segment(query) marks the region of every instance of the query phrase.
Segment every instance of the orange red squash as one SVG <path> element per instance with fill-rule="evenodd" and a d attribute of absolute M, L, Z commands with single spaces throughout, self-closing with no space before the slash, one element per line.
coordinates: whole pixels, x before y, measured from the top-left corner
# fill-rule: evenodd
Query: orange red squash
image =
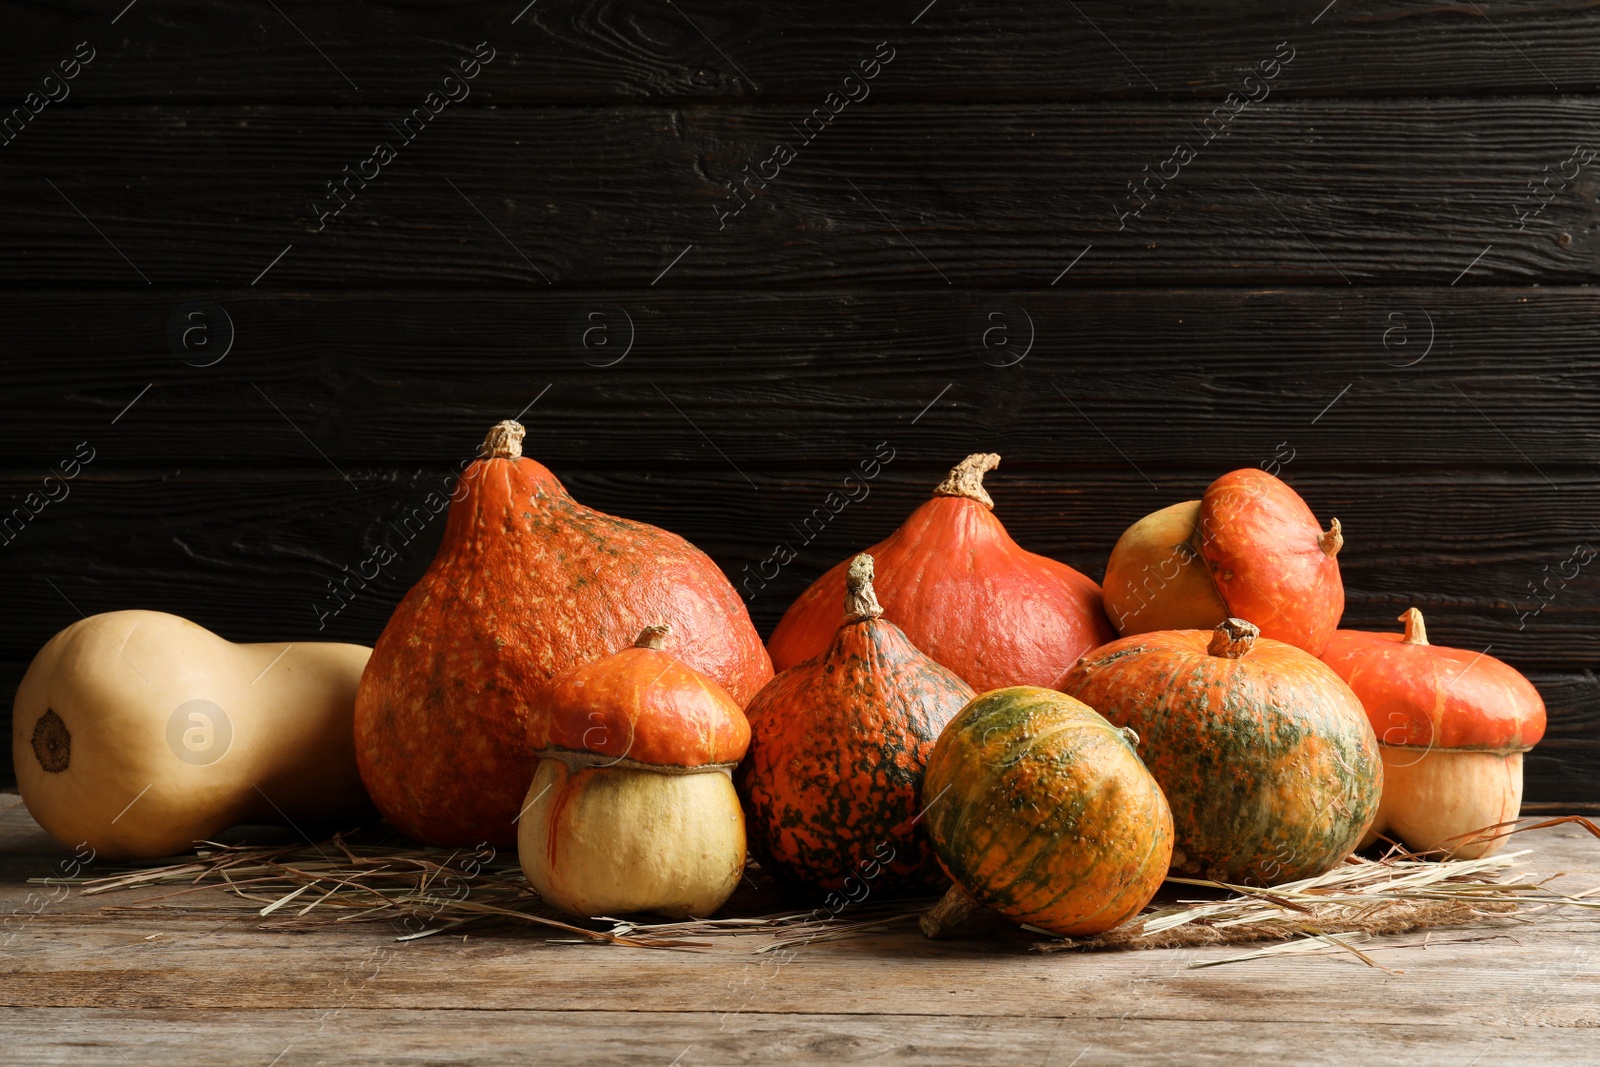
<path fill-rule="evenodd" d="M 1166 876 L 1173 847 L 1173 820 L 1163 793 L 1136 753 L 1133 731 L 1117 729 L 1083 702 L 1049 689 L 1024 686 L 991 691 L 972 700 L 947 727 L 934 747 L 923 786 L 926 826 L 940 862 L 956 886 L 923 922 L 924 932 L 939 937 L 950 916 L 960 916 L 965 896 L 1014 920 L 1063 936 L 1088 936 L 1105 931 L 1140 912 Z"/>
<path fill-rule="evenodd" d="M 771 675 L 770 662 L 739 598 L 715 563 L 681 537 L 658 528 L 597 512 L 574 501 L 551 471 L 521 453 L 523 427 L 507 420 L 490 430 L 481 458 L 467 469 L 454 495 L 441 547 L 427 571 L 400 603 L 377 643 L 358 690 L 355 713 L 356 750 L 363 780 L 384 817 L 414 838 L 434 845 L 514 844 L 514 821 L 527 793 L 534 766 L 526 748 L 529 714 L 549 680 L 579 663 L 627 645 L 646 624 L 666 621 L 684 636 L 676 653 L 686 664 L 720 682 L 738 702 L 748 700 Z"/>
<path fill-rule="evenodd" d="M 1411 607 L 1400 618 L 1405 624 L 1404 634 L 1338 630 L 1322 658 L 1350 685 L 1364 705 L 1378 739 L 1384 765 L 1383 799 L 1365 844 L 1385 833 L 1394 835 L 1415 852 L 1442 850 L 1459 858 L 1474 858 L 1498 852 L 1505 839 L 1473 832 L 1518 818 L 1522 793 L 1522 754 L 1543 738 L 1546 710 L 1537 689 L 1515 669 L 1488 654 L 1429 644 L 1421 611 Z"/>
<path fill-rule="evenodd" d="M 898 626 L 918 649 L 956 673 L 977 691 L 1019 684 L 1048 685 L 1083 652 L 1114 637 L 1105 615 L 1100 589 L 1092 580 L 1065 564 L 1021 549 L 993 513 L 993 502 L 983 485 L 983 474 L 999 464 L 999 455 L 978 453 L 964 459 L 895 533 L 866 551 L 876 560 L 878 595 L 886 620 Z M 847 560 L 825 573 L 793 603 L 774 631 L 768 643 L 776 670 L 784 670 L 821 653 L 830 643 L 845 600 Z"/>
<path fill-rule="evenodd" d="M 861 554 L 850 562 L 847 593 L 832 642 L 820 655 L 780 673 L 746 707 L 752 735 L 749 751 L 735 778 L 745 804 L 752 851 L 782 880 L 815 894 L 842 893 L 852 900 L 942 892 L 945 883 L 917 821 L 919 791 L 926 761 L 941 730 L 974 693 L 961 679 L 918 650 L 899 628 L 886 620 L 873 591 L 873 557 Z"/>
<path fill-rule="evenodd" d="M 1132 727 L 1142 740 L 1139 753 L 1165 793 L 1172 810 L 1176 839 L 1172 867 L 1186 874 L 1234 883 L 1269 885 L 1321 874 L 1340 862 L 1359 843 L 1377 811 L 1383 778 L 1377 743 L 1359 699 L 1330 668 L 1298 647 L 1258 636 L 1256 626 L 1230 618 L 1213 631 L 1160 631 L 1121 638 L 1089 653 L 1061 679 L 1056 687 L 1096 709 L 1115 725 Z"/>
<path fill-rule="evenodd" d="M 1249 467 L 1216 478 L 1199 501 L 1189 501 L 1154 512 L 1130 527 L 1119 539 L 1108 562 L 1103 586 L 1107 610 L 1120 635 L 1173 629 L 1212 629 L 1229 616 L 1250 619 L 1265 637 L 1290 643 L 1319 656 L 1344 612 L 1344 592 L 1336 556 L 1345 542 L 1337 518 L 1325 532 L 1298 493 L 1273 475 Z"/>

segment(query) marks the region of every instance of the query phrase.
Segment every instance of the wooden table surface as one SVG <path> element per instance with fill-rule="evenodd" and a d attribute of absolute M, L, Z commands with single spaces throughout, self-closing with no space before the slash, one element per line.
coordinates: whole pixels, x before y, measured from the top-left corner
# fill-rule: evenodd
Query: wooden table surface
<path fill-rule="evenodd" d="M 1190 965 L 1247 951 L 1236 947 L 1087 954 L 1038 954 L 994 937 L 929 943 L 907 923 L 865 937 L 806 946 L 786 965 L 730 938 L 711 950 L 678 951 L 557 943 L 519 928 L 396 943 L 386 928 L 370 926 L 312 933 L 263 932 L 253 919 L 191 913 L 107 914 L 101 908 L 151 894 L 146 891 L 55 902 L 0 934 L 0 1063 L 251 1064 L 492 1062 L 522 1064 L 970 1063 L 1092 1067 L 1099 1064 L 1289 1064 L 1590 1065 L 1600 1061 L 1600 962 L 1594 925 L 1577 917 L 1376 938 L 1361 948 L 1396 974 L 1370 967 L 1348 954 L 1257 960 L 1198 970 Z M 27 878 L 50 875 L 66 853 L 35 826 L 15 795 L 0 795 L 0 916 L 29 911 Z M 1573 826 L 1523 834 L 1526 871 L 1563 876 L 1554 884 L 1570 893 L 1600 885 L 1600 842 Z"/>

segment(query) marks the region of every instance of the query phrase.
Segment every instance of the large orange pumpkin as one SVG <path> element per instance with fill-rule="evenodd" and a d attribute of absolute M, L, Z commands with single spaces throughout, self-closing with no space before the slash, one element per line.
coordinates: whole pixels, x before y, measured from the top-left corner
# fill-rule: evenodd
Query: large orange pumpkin
<path fill-rule="evenodd" d="M 993 502 L 983 485 L 983 473 L 998 465 L 1000 456 L 979 453 L 964 459 L 894 534 L 866 551 L 876 559 L 878 595 L 887 620 L 896 624 L 921 651 L 948 667 L 978 691 L 1019 684 L 1047 685 L 1086 650 L 1113 638 L 1097 584 L 1070 566 L 1020 548 L 993 513 Z M 794 602 L 772 634 L 768 644 L 776 670 L 784 670 L 821 653 L 831 641 L 845 598 L 846 560 L 825 573 Z"/>
<path fill-rule="evenodd" d="M 747 701 L 771 675 L 770 662 L 739 598 L 715 563 L 684 539 L 661 529 L 594 511 L 574 501 L 551 471 L 521 454 L 522 426 L 508 420 L 490 430 L 481 458 L 467 469 L 454 496 L 440 550 L 423 577 L 404 597 L 378 641 L 358 689 L 355 713 L 356 747 L 362 778 L 384 818 L 420 841 L 442 846 L 515 843 L 514 823 L 533 774 L 533 760 L 527 746 L 528 716 L 542 686 L 569 667 L 629 645 L 645 625 L 665 621 L 684 637 L 675 652 L 685 664 L 721 683 L 738 702 Z"/>
<path fill-rule="evenodd" d="M 1087 654 L 1055 687 L 1092 706 L 1115 725 L 1132 727 L 1142 739 L 1139 752 L 1171 804 L 1176 838 L 1172 867 L 1187 874 L 1234 883 L 1268 885 L 1318 875 L 1338 864 L 1359 842 L 1376 814 L 1383 778 L 1376 739 L 1356 694 L 1324 663 L 1294 645 L 1259 637 L 1256 626 L 1231 618 L 1213 631 L 1161 631 L 1121 638 Z"/>
<path fill-rule="evenodd" d="M 1172 629 L 1211 629 L 1230 616 L 1250 619 L 1267 638 L 1288 642 L 1319 656 L 1344 612 L 1344 592 L 1336 556 L 1345 541 L 1337 518 L 1323 532 L 1311 510 L 1291 487 L 1269 473 L 1251 468 L 1226 473 L 1209 486 L 1201 500 L 1177 504 L 1148 515 L 1125 531 L 1110 554 L 1104 581 L 1105 606 L 1120 635 Z"/>
<path fill-rule="evenodd" d="M 1173 820 L 1161 790 L 1136 753 L 1133 731 L 1117 729 L 1080 700 L 1040 687 L 1012 687 L 983 694 L 969 703 L 946 728 L 936 744 L 923 785 L 926 824 L 940 863 L 956 885 L 923 926 L 928 935 L 937 937 L 948 913 L 961 914 L 960 893 L 1014 920 L 1063 936 L 1087 936 L 1105 931 L 1138 913 L 1163 882 L 1173 850 Z"/>
<path fill-rule="evenodd" d="M 1515 669 L 1488 654 L 1429 644 L 1421 611 L 1412 607 L 1400 617 L 1406 626 L 1403 634 L 1337 630 L 1322 658 L 1348 683 L 1362 701 L 1377 737 L 1385 768 L 1382 801 L 1366 842 L 1375 841 L 1380 833 L 1392 833 L 1414 851 L 1443 850 L 1461 858 L 1474 858 L 1498 852 L 1506 839 L 1489 835 L 1474 837 L 1472 832 L 1516 819 L 1520 810 L 1523 753 L 1542 739 L 1546 720 L 1544 703 L 1535 687 Z"/>
<path fill-rule="evenodd" d="M 751 744 L 735 778 L 745 804 L 751 849 L 782 880 L 814 894 L 843 893 L 850 900 L 941 892 L 945 884 L 918 822 L 917 798 L 926 761 L 942 728 L 974 693 L 960 678 L 919 651 L 896 626 L 885 619 L 873 591 L 873 557 L 861 554 L 851 562 L 841 624 L 823 654 L 780 673 L 748 704 Z"/>

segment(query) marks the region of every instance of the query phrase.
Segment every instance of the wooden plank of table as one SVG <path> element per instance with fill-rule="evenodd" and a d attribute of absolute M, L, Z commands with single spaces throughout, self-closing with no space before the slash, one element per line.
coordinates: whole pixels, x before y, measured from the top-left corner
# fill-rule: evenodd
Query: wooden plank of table
<path fill-rule="evenodd" d="M 1216 96 L 1241 90 L 1243 76 L 1287 39 L 1297 54 L 1277 93 L 1348 96 L 1586 92 L 1600 87 L 1592 62 L 1600 34 L 1585 8 L 1562 2 L 1419 7 L 1394 0 L 1350 0 L 1290 9 L 1267 0 L 1199 6 L 1170 2 L 1129 7 L 1091 0 L 1074 5 L 912 2 L 864 7 L 839 0 L 771 0 L 761 4 L 701 0 L 676 12 L 648 0 L 617 0 L 568 6 L 506 2 L 254 5 L 243 0 L 168 0 L 158 13 L 114 3 L 84 7 L 13 2 L 0 5 L 0 18 L 10 31 L 0 47 L 2 68 L 42 78 L 85 37 L 100 53 L 77 83 L 72 99 L 86 103 L 316 103 L 413 105 L 482 39 L 494 43 L 500 55 L 477 81 L 466 105 L 668 99 L 820 98 L 885 40 L 900 50 L 895 76 L 877 89 L 884 99 L 1004 100 Z"/>
<path fill-rule="evenodd" d="M 1588 283 L 1600 265 L 1600 228 L 1593 226 L 1595 160 L 1573 159 L 1574 145 L 1596 140 L 1592 101 L 1552 98 L 1265 102 L 1207 130 L 1208 103 L 862 105 L 801 130 L 807 106 L 446 109 L 409 141 L 398 133 L 393 109 L 323 108 L 104 107 L 42 114 L 5 151 L 10 210 L 0 217 L 0 286 L 185 287 L 516 286 L 687 287 L 830 286 L 972 287 L 1278 285 Z M 1528 184 L 1549 174 L 1551 202 L 1536 213 Z M 396 153 L 387 165 L 362 164 L 382 141 Z M 1128 183 L 1165 173 L 1132 201 Z M 1182 143 L 1196 158 L 1171 163 Z"/>
<path fill-rule="evenodd" d="M 1089 1045 L 1101 1058 L 1213 1063 L 1285 1051 L 1291 1062 L 1309 1039 L 1343 1063 L 1415 1049 L 1418 1063 L 1513 1062 L 1538 1054 L 1557 1064 L 1584 1062 L 1583 1032 L 1597 1024 L 1592 924 L 1572 919 L 1380 938 L 1361 947 L 1397 974 L 1373 970 L 1349 955 L 1267 959 L 1198 970 L 1188 964 L 1238 954 L 1239 948 L 1039 956 L 991 938 L 929 943 L 910 928 L 808 947 L 786 964 L 725 943 L 710 952 L 639 950 L 551 943 L 514 929 L 396 944 L 372 927 L 306 934 L 270 933 L 203 915 L 99 913 L 101 899 L 74 897 L 40 913 L 0 955 L 0 998 L 27 1063 L 114 1050 L 138 1063 L 193 1047 L 198 1056 L 313 1057 L 358 1043 L 390 1058 L 438 1055 L 447 1034 L 473 1034 L 458 1055 L 521 1046 L 537 1061 L 678 1054 L 691 1044 L 700 1052 L 681 1061 L 866 1059 L 1033 1062 L 1052 1048 L 1065 1064 Z M 0 903 L 10 907 L 24 895 L 24 876 L 48 873 L 60 856 L 12 802 L 0 804 Z M 1523 835 L 1532 871 L 1569 872 L 1556 884 L 1574 892 L 1600 880 L 1600 842 L 1569 825 Z"/>
<path fill-rule="evenodd" d="M 279 1067 L 360 1059 L 364 1063 L 421 1064 L 471 1062 L 678 1067 L 742 1063 L 930 1065 L 1106 1066 L 1111 1064 L 1229 1067 L 1243 1063 L 1306 1065 L 1403 1062 L 1420 1067 L 1487 1067 L 1534 1063 L 1555 1067 L 1592 1067 L 1591 1036 L 1579 1027 L 1531 1015 L 1526 1024 L 1478 1028 L 1431 1023 L 1424 1017 L 1406 1024 L 1374 1024 L 1363 1018 L 1272 1021 L 1146 1019 L 1125 1005 L 1112 1012 L 1029 1017 L 856 1015 L 745 1012 L 725 1022 L 715 1013 L 503 1010 L 416 1011 L 350 1007 L 329 1018 L 324 1011 L 141 1010 L 15 1009 L 5 1011 L 8 1062 L 23 1067 L 92 1062 L 143 1065 L 267 1063 L 280 1054 Z"/>

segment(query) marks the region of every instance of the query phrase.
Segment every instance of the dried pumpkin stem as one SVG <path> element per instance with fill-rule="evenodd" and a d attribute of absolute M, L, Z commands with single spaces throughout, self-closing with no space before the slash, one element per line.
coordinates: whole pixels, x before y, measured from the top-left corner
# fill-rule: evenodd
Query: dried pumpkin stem
<path fill-rule="evenodd" d="M 1344 544 L 1341 526 L 1339 519 L 1335 518 L 1330 521 L 1330 528 L 1318 538 L 1318 545 L 1325 554 L 1331 558 L 1336 557 Z"/>
<path fill-rule="evenodd" d="M 964 497 L 977 501 L 992 510 L 994 502 L 983 485 L 983 476 L 985 472 L 995 469 L 999 464 L 1001 456 L 993 453 L 975 453 L 968 456 L 954 467 L 949 474 L 934 490 L 934 495 Z"/>
<path fill-rule="evenodd" d="M 846 576 L 845 623 L 862 621 L 882 617 L 883 610 L 877 599 L 873 586 L 874 564 L 872 555 L 863 553 L 856 556 L 850 563 Z"/>
<path fill-rule="evenodd" d="M 482 457 L 515 460 L 522 456 L 522 444 L 526 431 L 520 423 L 513 420 L 505 420 L 496 424 L 488 433 L 480 449 Z"/>
<path fill-rule="evenodd" d="M 650 649 L 659 651 L 663 649 L 666 637 L 670 635 L 672 631 L 670 624 L 661 623 L 647 626 L 641 631 L 636 640 L 633 647 Z"/>
<path fill-rule="evenodd" d="M 1236 618 L 1229 618 L 1214 629 L 1208 649 L 1210 655 L 1233 659 L 1240 659 L 1249 652 L 1259 635 L 1259 628 L 1247 621 Z"/>
<path fill-rule="evenodd" d="M 1406 625 L 1402 643 L 1413 645 L 1428 645 L 1429 643 L 1423 616 L 1419 609 L 1411 606 L 1398 619 Z"/>
<path fill-rule="evenodd" d="M 973 913 L 983 907 L 979 902 L 959 886 L 952 885 L 942 899 L 919 918 L 919 925 L 924 935 L 930 939 L 941 939 L 949 936 L 970 918 Z"/>

